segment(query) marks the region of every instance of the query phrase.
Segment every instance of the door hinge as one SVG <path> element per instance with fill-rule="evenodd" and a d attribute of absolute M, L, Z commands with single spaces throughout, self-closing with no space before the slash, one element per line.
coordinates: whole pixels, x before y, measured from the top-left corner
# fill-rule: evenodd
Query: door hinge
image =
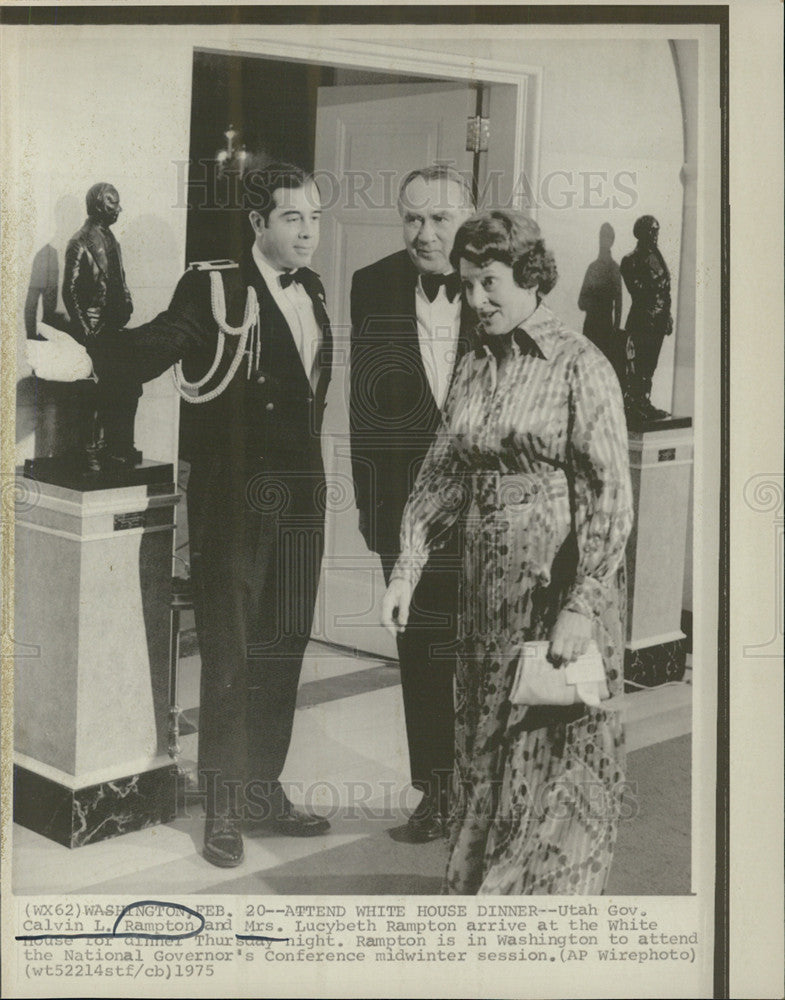
<path fill-rule="evenodd" d="M 478 115 L 473 117 L 469 117 L 467 123 L 467 129 L 466 150 L 473 153 L 486 152 L 488 149 L 489 140 L 490 122 L 489 118 Z"/>

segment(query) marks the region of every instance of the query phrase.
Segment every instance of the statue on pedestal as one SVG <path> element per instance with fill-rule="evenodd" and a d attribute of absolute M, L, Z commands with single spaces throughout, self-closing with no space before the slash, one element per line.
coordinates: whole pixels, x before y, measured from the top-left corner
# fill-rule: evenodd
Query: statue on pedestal
<path fill-rule="evenodd" d="M 110 228 L 117 220 L 121 210 L 119 194 L 113 185 L 101 181 L 90 188 L 86 196 L 87 220 L 68 243 L 65 256 L 63 299 L 71 320 L 71 335 L 89 351 L 105 331 L 116 331 L 126 326 L 133 311 L 132 297 L 126 283 L 120 246 Z M 85 443 L 83 459 L 86 469 L 97 472 L 107 464 L 133 464 L 141 460 L 141 454 L 134 449 L 133 434 L 138 395 L 121 401 L 107 392 L 98 381 L 95 406 L 86 416 L 82 439 Z"/>
<path fill-rule="evenodd" d="M 659 224 L 654 216 L 644 215 L 635 222 L 633 233 L 638 242 L 636 248 L 621 260 L 621 273 L 632 300 L 626 324 L 628 339 L 628 366 L 624 396 L 628 422 L 647 422 L 666 418 L 668 413 L 653 406 L 650 399 L 653 378 L 664 337 L 672 333 L 673 323 L 671 312 L 670 274 L 658 246 Z"/>

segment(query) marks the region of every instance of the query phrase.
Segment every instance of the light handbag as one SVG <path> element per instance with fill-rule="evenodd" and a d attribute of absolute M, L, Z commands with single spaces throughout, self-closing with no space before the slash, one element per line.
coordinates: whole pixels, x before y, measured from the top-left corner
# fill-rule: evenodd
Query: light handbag
<path fill-rule="evenodd" d="M 533 641 L 524 643 L 518 656 L 517 668 L 510 694 L 510 701 L 517 705 L 555 705 L 566 706 L 581 702 L 596 707 L 609 695 L 602 658 L 596 643 L 592 640 L 586 652 L 572 663 L 556 667 L 547 659 L 549 641 Z"/>

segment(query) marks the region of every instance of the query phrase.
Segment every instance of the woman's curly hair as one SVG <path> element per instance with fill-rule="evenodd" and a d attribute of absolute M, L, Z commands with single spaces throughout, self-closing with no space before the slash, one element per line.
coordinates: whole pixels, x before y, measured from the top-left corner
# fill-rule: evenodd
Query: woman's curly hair
<path fill-rule="evenodd" d="M 536 288 L 540 295 L 545 295 L 554 287 L 558 274 L 554 256 L 545 246 L 536 223 L 518 211 L 498 209 L 475 214 L 457 230 L 450 259 L 455 269 L 459 271 L 461 259 L 465 259 L 476 266 L 481 267 L 493 261 L 499 261 L 511 267 L 517 284 L 525 288 Z"/>

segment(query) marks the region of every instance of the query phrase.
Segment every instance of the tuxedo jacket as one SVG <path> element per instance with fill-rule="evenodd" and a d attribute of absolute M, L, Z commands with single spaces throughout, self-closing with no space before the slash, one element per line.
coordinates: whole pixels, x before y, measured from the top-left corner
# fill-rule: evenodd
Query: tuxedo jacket
<path fill-rule="evenodd" d="M 68 243 L 65 254 L 63 300 L 72 322 L 72 331 L 77 340 L 83 343 L 101 332 L 104 324 L 124 326 L 129 320 L 133 310 L 131 295 L 126 283 L 119 243 L 110 231 L 103 232 L 97 223 L 88 218 L 83 226 Z M 109 271 L 105 240 L 114 241 L 123 288 L 117 290 L 117 296 L 124 304 L 123 315 L 111 317 L 105 315 L 109 289 Z"/>
<path fill-rule="evenodd" d="M 256 290 L 260 311 L 261 358 L 248 379 L 246 358 L 223 393 L 209 403 L 183 405 L 189 440 L 188 459 L 200 462 L 221 454 L 237 467 L 249 465 L 285 477 L 290 473 L 323 473 L 320 434 L 332 359 L 332 339 L 329 323 L 324 324 L 318 361 L 318 380 L 315 392 L 307 376 L 289 327 L 250 255 L 236 267 L 222 271 L 229 326 L 241 326 L 249 284 Z M 145 325 L 99 338 L 89 346 L 98 378 L 122 388 L 153 379 L 181 360 L 186 378 L 194 381 L 205 373 L 214 359 L 219 333 L 212 309 L 209 271 L 189 269 L 180 280 L 167 310 Z M 237 338 L 227 337 L 225 355 L 213 379 L 200 391 L 207 392 L 225 374 L 237 345 Z"/>
<path fill-rule="evenodd" d="M 399 532 L 402 513 L 420 467 L 439 426 L 441 415 L 433 396 L 422 358 L 418 337 L 415 297 L 418 273 L 406 250 L 402 250 L 354 273 L 351 292 L 352 332 L 350 366 L 351 395 L 350 400 L 351 455 L 356 502 L 369 527 L 368 547 L 383 555 L 396 555 L 399 550 Z M 454 370 L 460 359 L 473 342 L 474 314 L 463 304 Z"/>

